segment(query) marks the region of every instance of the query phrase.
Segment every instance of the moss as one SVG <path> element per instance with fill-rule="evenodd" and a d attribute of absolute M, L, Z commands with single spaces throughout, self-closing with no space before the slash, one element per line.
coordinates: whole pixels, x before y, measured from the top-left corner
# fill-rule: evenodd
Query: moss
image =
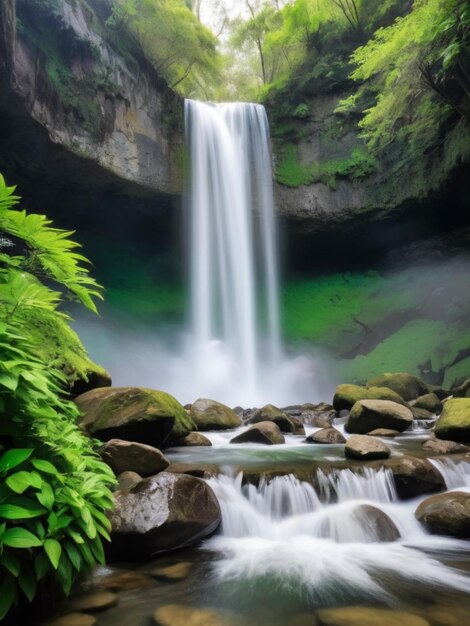
<path fill-rule="evenodd" d="M 460 384 L 465 380 L 470 378 L 470 356 L 452 365 L 446 369 L 443 384 L 443 388 L 449 389 Z"/>
<path fill-rule="evenodd" d="M 91 361 L 77 334 L 72 330 L 65 319 L 58 318 L 56 313 L 45 310 L 23 308 L 21 314 L 22 322 L 28 327 L 28 336 L 34 345 L 36 353 L 41 360 L 62 371 L 71 385 L 81 381 L 87 382 L 91 376 L 105 379 L 110 378 L 105 369 Z"/>
<path fill-rule="evenodd" d="M 375 386 L 369 387 L 362 386 L 351 384 L 341 384 L 336 389 L 333 401 L 334 408 L 338 411 L 344 409 L 348 410 L 358 401 L 367 399 L 386 400 L 392 401 L 400 404 L 404 404 L 403 398 L 396 392 L 386 387 Z"/>
<path fill-rule="evenodd" d="M 435 426 L 435 432 L 438 438 L 460 441 L 470 441 L 470 398 L 454 398 L 444 403 L 443 410 Z"/>

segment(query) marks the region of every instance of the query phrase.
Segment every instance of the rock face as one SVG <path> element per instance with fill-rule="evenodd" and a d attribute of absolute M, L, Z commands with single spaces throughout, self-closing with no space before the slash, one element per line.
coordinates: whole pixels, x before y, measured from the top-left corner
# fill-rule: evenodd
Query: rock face
<path fill-rule="evenodd" d="M 384 400 L 362 400 L 355 403 L 351 411 L 345 426 L 346 430 L 351 433 L 364 434 L 369 432 L 377 428 L 384 428 L 401 431 L 405 430 L 412 424 L 413 416 L 410 409 L 395 402 Z"/>
<path fill-rule="evenodd" d="M 394 391 L 407 401 L 415 399 L 422 395 L 427 394 L 428 390 L 427 386 L 417 377 L 407 373 L 395 373 L 391 374 L 385 374 L 367 382 L 367 387 L 374 387 L 378 386 L 382 387 L 386 387 Z"/>
<path fill-rule="evenodd" d="M 361 459 L 365 460 L 370 459 L 377 459 L 388 458 L 390 455 L 390 449 L 385 443 L 369 435 L 353 435 L 346 440 L 345 451 L 345 457 L 353 459 Z"/>
<path fill-rule="evenodd" d="M 435 433 L 438 438 L 466 442 L 470 442 L 470 398 L 455 398 L 445 402 L 442 412 L 435 426 Z"/>
<path fill-rule="evenodd" d="M 247 423 L 254 424 L 266 421 L 270 421 L 278 425 L 281 431 L 285 433 L 289 433 L 297 435 L 305 435 L 304 427 L 300 420 L 292 415 L 288 415 L 280 409 L 270 404 L 269 404 L 255 412 L 255 414 L 249 419 Z"/>
<path fill-rule="evenodd" d="M 143 477 L 153 475 L 167 468 L 169 464 L 168 460 L 157 448 L 144 444 L 117 439 L 111 439 L 105 444 L 101 450 L 101 455 L 103 459 L 117 475 L 126 472 L 135 472 Z"/>
<path fill-rule="evenodd" d="M 101 168 L 144 186 L 168 194 L 181 192 L 181 172 L 182 134 L 169 120 L 171 115 L 182 120 L 183 101 L 166 86 L 149 64 L 145 63 L 136 50 L 124 54 L 106 33 L 105 22 L 111 12 L 109 3 L 84 3 L 67 0 L 32 5 L 24 0 L 6 0 L 21 22 L 23 28 L 15 30 L 15 20 L 11 20 L 7 33 L 7 61 L 4 68 L 6 79 L 31 117 L 46 129 L 53 144 L 60 144 L 80 157 L 96 162 Z M 54 58 L 47 50 L 49 33 L 54 33 Z"/>
<path fill-rule="evenodd" d="M 465 492 L 460 492 L 443 493 L 429 498 L 420 503 L 416 511 L 416 518 L 427 527 L 428 530 L 433 533 L 448 535 L 461 538 L 470 539 L 470 494 Z"/>
<path fill-rule="evenodd" d="M 191 417 L 199 430 L 204 431 L 229 429 L 239 427 L 242 423 L 240 417 L 231 409 L 227 406 L 214 400 L 206 399 L 199 399 L 191 405 L 190 413 Z"/>
<path fill-rule="evenodd" d="M 331 444 L 342 444 L 346 442 L 346 440 L 339 430 L 333 427 L 328 427 L 315 432 L 308 437 L 304 440 L 308 443 Z"/>
<path fill-rule="evenodd" d="M 382 466 L 391 470 L 398 496 L 402 499 L 412 498 L 424 494 L 439 491 L 445 487 L 444 480 L 439 471 L 426 459 L 421 459 L 409 456 L 404 456 L 399 458 L 389 459 L 384 462 Z"/>
<path fill-rule="evenodd" d="M 268 445 L 283 444 L 285 440 L 278 426 L 273 422 L 265 421 L 254 425 L 244 432 L 232 439 L 231 439 L 230 443 L 236 444 L 237 443 L 255 443 Z"/>
<path fill-rule="evenodd" d="M 395 402 L 399 404 L 405 404 L 402 397 L 394 391 L 386 386 L 374 386 L 368 387 L 350 384 L 341 384 L 336 389 L 333 401 L 333 406 L 336 411 L 340 411 L 344 409 L 349 410 L 357 401 L 366 399 L 387 400 Z"/>
<path fill-rule="evenodd" d="M 144 479 L 128 492 L 124 493 L 117 492 L 115 496 L 115 505 L 110 517 L 112 528 L 112 540 L 111 549 L 113 554 L 120 557 L 135 558 L 143 558 L 159 552 L 175 549 L 195 542 L 216 530 L 221 520 L 220 508 L 217 499 L 207 483 L 192 476 L 163 472 L 155 476 Z"/>
<path fill-rule="evenodd" d="M 195 428 L 194 424 L 186 412 L 176 399 L 164 392 L 144 388 L 124 387 L 111 387 L 92 390 L 74 399 L 82 414 L 79 423 L 82 427 L 95 437 L 104 441 L 117 438 L 126 440 L 139 442 L 159 447 L 164 443 L 187 434 Z"/>

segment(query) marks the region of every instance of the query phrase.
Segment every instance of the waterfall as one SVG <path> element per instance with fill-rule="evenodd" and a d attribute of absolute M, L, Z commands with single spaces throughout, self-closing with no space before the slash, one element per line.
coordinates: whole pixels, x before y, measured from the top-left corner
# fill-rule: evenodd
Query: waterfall
<path fill-rule="evenodd" d="M 238 404 L 241 394 L 253 402 L 261 385 L 260 372 L 280 365 L 282 351 L 280 336 L 276 225 L 273 196 L 269 130 L 265 110 L 261 105 L 244 103 L 216 104 L 185 100 L 185 119 L 190 168 L 189 187 L 191 312 L 192 343 L 198 374 L 202 376 L 200 394 L 206 389 L 217 394 L 217 387 L 210 389 L 210 383 L 230 381 L 232 386 L 238 389 Z M 217 398 L 227 401 L 227 392 L 221 388 Z"/>

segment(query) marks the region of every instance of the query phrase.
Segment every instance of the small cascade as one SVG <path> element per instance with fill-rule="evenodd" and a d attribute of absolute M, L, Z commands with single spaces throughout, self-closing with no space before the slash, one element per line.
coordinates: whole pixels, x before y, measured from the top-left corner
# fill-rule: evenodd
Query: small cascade
<path fill-rule="evenodd" d="M 429 458 L 429 460 L 435 468 L 439 471 L 443 478 L 447 489 L 470 488 L 470 462 L 462 460 L 455 460 L 450 458 L 438 459 Z"/>
<path fill-rule="evenodd" d="M 358 475 L 347 469 L 327 474 L 319 470 L 315 481 L 318 491 L 310 484 L 289 475 L 261 481 L 258 487 L 243 484 L 242 473 L 235 476 L 222 475 L 209 481 L 220 503 L 222 514 L 221 533 L 205 543 L 205 548 L 216 551 L 220 557 L 214 564 L 214 573 L 220 582 L 231 580 L 256 581 L 257 587 L 266 576 L 269 589 L 297 589 L 315 603 L 333 602 L 348 595 L 353 598 L 375 598 L 392 604 L 395 600 L 392 589 L 394 580 L 401 580 L 402 587 L 412 594 L 417 584 L 468 590 L 469 580 L 465 575 L 438 561 L 440 553 L 444 559 L 470 550 L 468 542 L 428 535 L 414 517 L 414 508 L 397 500 L 391 475 L 388 471 L 367 469 Z"/>

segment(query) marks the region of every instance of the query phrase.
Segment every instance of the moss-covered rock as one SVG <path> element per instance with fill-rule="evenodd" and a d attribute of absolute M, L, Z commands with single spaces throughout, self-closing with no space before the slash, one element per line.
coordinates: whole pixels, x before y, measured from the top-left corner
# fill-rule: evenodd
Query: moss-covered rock
<path fill-rule="evenodd" d="M 79 396 L 75 400 L 82 414 L 79 424 L 94 436 L 104 441 L 116 438 L 143 443 L 159 447 L 164 444 L 184 436 L 196 428 L 188 414 L 179 402 L 170 394 L 160 391 L 145 388 L 127 387 L 115 387 L 95 389 Z"/>
<path fill-rule="evenodd" d="M 198 430 L 203 431 L 231 429 L 239 427 L 242 423 L 240 417 L 231 409 L 227 406 L 214 400 L 206 399 L 199 399 L 191 405 L 190 414 L 192 419 L 196 425 Z"/>
<path fill-rule="evenodd" d="M 454 398 L 445 402 L 442 413 L 435 425 L 435 432 L 438 438 L 459 441 L 470 442 L 470 398 Z"/>
<path fill-rule="evenodd" d="M 360 400 L 354 404 L 345 426 L 346 430 L 351 433 L 361 434 L 365 434 L 377 428 L 384 428 L 396 430 L 401 432 L 405 430 L 412 424 L 413 418 L 413 414 L 409 408 L 394 402 L 383 400 Z"/>
<path fill-rule="evenodd" d="M 419 397 L 415 400 L 410 403 L 413 408 L 423 409 L 431 413 L 440 413 L 442 410 L 442 404 L 438 397 L 435 393 L 429 393 Z"/>
<path fill-rule="evenodd" d="M 426 394 L 428 391 L 426 384 L 417 377 L 407 373 L 387 373 L 381 376 L 375 378 L 367 382 L 367 387 L 386 387 L 394 391 L 407 401 L 415 399 L 422 395 Z"/>
<path fill-rule="evenodd" d="M 385 386 L 374 386 L 368 387 L 351 384 L 341 384 L 336 389 L 333 401 L 333 407 L 338 411 L 345 409 L 349 410 L 358 401 L 368 399 L 387 400 L 401 404 L 405 404 L 404 400 L 399 394 Z"/>
<path fill-rule="evenodd" d="M 106 387 L 111 385 L 111 377 L 103 367 L 93 362 L 89 357 L 86 350 L 77 335 L 68 324 L 66 318 L 62 319 L 54 313 L 45 309 L 25 308 L 21 312 L 22 321 L 28 329 L 28 335 L 39 358 L 43 361 L 60 370 L 66 376 L 72 395 L 80 394 L 97 387 Z"/>

